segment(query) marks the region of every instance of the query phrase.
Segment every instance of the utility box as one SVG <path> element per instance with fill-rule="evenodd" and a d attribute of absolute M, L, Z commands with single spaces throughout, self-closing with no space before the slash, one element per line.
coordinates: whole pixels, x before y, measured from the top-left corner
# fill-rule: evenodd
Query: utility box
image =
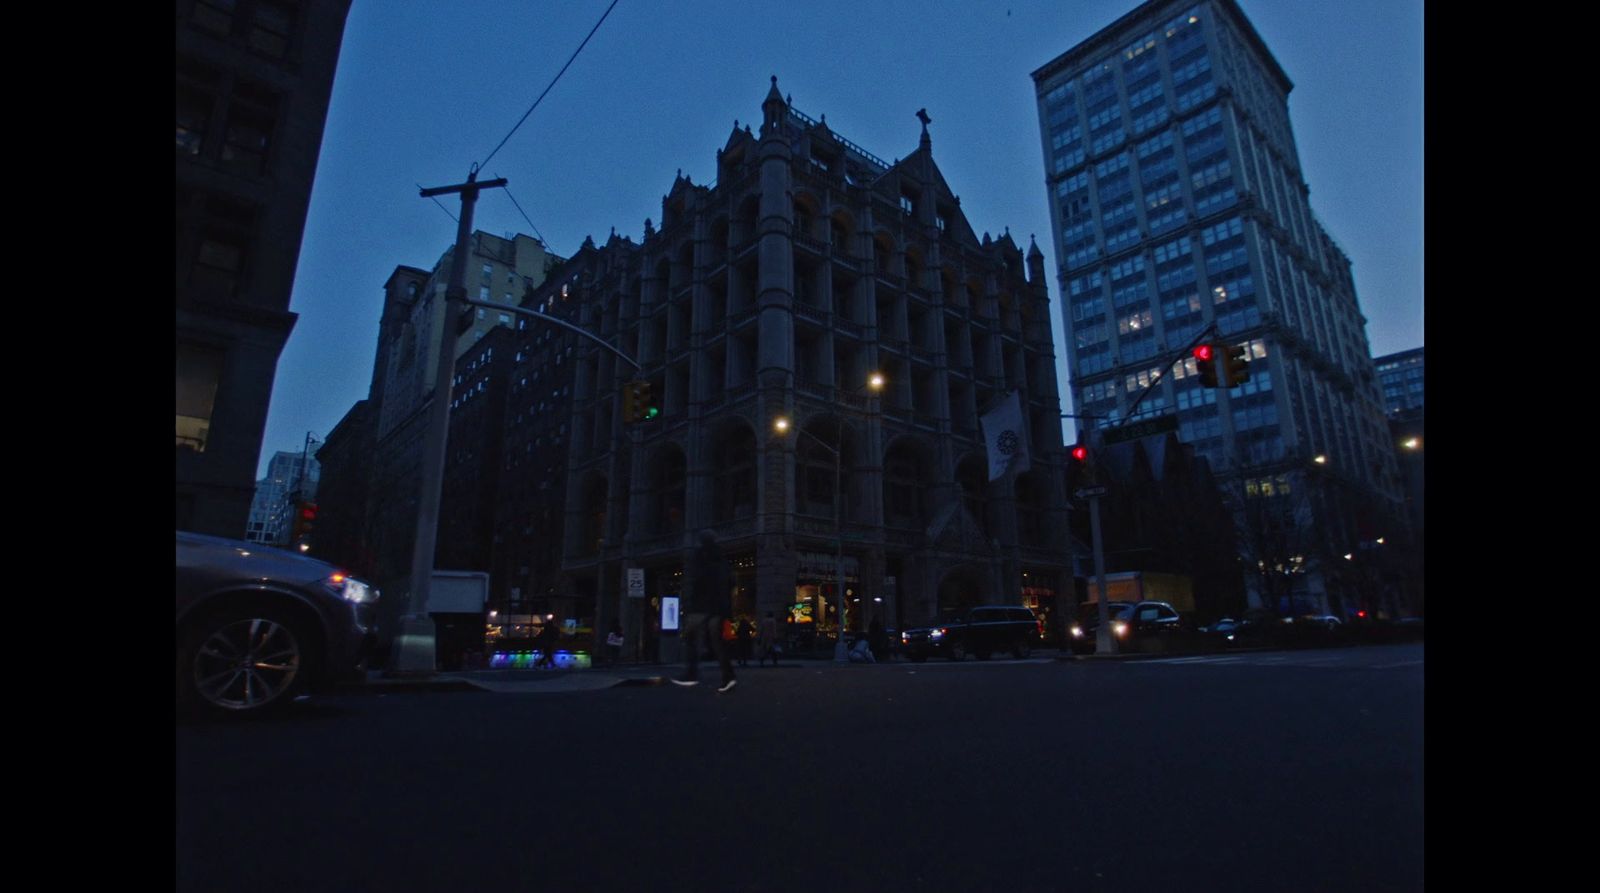
<path fill-rule="evenodd" d="M 481 572 L 434 570 L 426 608 L 429 614 L 448 613 L 484 613 L 489 589 L 489 574 Z"/>
<path fill-rule="evenodd" d="M 484 648 L 485 616 L 489 586 L 489 574 L 481 572 L 435 570 L 432 577 L 427 609 L 435 625 L 436 665 L 439 670 L 454 671 L 466 668 Z"/>

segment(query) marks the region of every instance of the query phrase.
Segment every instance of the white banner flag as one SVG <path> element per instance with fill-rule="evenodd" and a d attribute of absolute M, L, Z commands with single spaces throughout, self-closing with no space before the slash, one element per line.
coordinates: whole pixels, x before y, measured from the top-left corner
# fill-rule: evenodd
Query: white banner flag
<path fill-rule="evenodd" d="M 1021 475 L 1031 467 L 1027 443 L 1025 424 L 1018 391 L 1012 391 L 997 405 L 981 419 L 989 461 L 989 481 L 997 480 L 1009 470 Z"/>

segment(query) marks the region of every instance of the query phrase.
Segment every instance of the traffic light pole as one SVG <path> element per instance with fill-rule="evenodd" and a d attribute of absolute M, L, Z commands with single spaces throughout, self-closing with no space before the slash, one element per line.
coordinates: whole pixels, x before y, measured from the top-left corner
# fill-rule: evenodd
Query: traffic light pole
<path fill-rule="evenodd" d="M 1100 495 L 1091 495 L 1089 499 L 1093 555 L 1096 577 L 1098 608 L 1098 625 L 1096 637 L 1096 655 L 1113 655 L 1118 652 L 1115 638 L 1110 627 L 1108 597 L 1105 578 L 1104 557 L 1099 508 Z"/>
<path fill-rule="evenodd" d="M 1216 327 L 1214 323 L 1204 329 L 1161 370 L 1161 374 L 1144 389 L 1130 406 L 1122 421 L 1115 426 L 1121 427 L 1134 417 L 1137 407 L 1150 392 L 1154 391 L 1154 385 L 1176 364 L 1183 361 L 1202 340 L 1215 333 Z"/>
<path fill-rule="evenodd" d="M 592 341 L 614 354 L 636 370 L 640 369 L 640 364 L 621 350 L 595 335 L 572 323 L 531 309 L 465 298 L 461 298 L 463 305 L 486 308 L 533 318 L 561 327 Z"/>
<path fill-rule="evenodd" d="M 1096 655 L 1115 655 L 1118 649 L 1110 623 L 1099 506 L 1101 488 L 1097 477 L 1091 483 L 1089 499 L 1093 558 L 1097 592 L 1098 618 L 1096 637 Z M 1140 393 L 1121 420 L 1113 427 L 1122 428 L 1134 417 L 1137 407 L 1172 366 L 1182 361 L 1201 341 L 1215 332 L 1215 323 L 1205 328 L 1166 365 L 1156 379 Z M 1091 426 L 1086 429 L 1090 455 L 1088 460 L 1090 469 L 1098 462 L 1103 441 L 1097 428 Z M 1062 417 L 1075 417 L 1064 413 Z"/>
<path fill-rule="evenodd" d="M 437 542 L 437 528 L 448 433 L 449 406 L 453 381 L 455 329 L 458 316 L 466 307 L 465 280 L 471 240 L 474 206 L 481 190 L 506 185 L 504 177 L 477 183 L 477 165 L 473 166 L 465 183 L 421 190 L 422 198 L 459 192 L 462 205 L 442 320 L 439 326 L 436 373 L 422 449 L 417 523 L 414 544 L 408 612 L 401 618 L 393 649 L 390 672 L 397 675 L 430 675 L 436 672 L 436 630 L 427 610 Z"/>

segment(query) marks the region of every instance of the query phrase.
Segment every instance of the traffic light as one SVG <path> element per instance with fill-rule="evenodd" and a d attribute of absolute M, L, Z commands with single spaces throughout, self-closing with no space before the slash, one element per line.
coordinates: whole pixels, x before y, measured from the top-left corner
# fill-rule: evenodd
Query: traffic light
<path fill-rule="evenodd" d="M 1193 349 L 1199 376 L 1202 387 L 1211 388 L 1220 387 L 1216 364 L 1218 349 L 1212 344 L 1200 344 Z"/>
<path fill-rule="evenodd" d="M 1097 483 L 1098 477 L 1095 465 L 1090 459 L 1095 455 L 1088 444 L 1081 442 L 1072 446 L 1069 451 L 1069 455 L 1072 461 L 1069 471 L 1069 480 L 1075 484 L 1083 484 L 1092 485 Z"/>
<path fill-rule="evenodd" d="M 1246 348 L 1242 345 L 1223 347 L 1221 359 L 1223 367 L 1223 375 L 1219 376 L 1229 388 L 1236 387 L 1249 380 L 1250 374 L 1248 368 L 1249 364 L 1246 358 Z"/>
<path fill-rule="evenodd" d="M 659 409 L 654 404 L 651 381 L 641 379 L 627 382 L 623 385 L 623 422 L 632 423 L 650 420 L 659 415 Z"/>
<path fill-rule="evenodd" d="M 317 504 L 311 501 L 297 500 L 295 504 L 290 539 L 290 543 L 297 543 L 309 537 L 312 532 L 317 516 L 318 508 Z"/>
<path fill-rule="evenodd" d="M 637 412 L 637 389 L 639 382 L 629 381 L 623 384 L 621 389 L 622 411 L 622 420 L 625 424 L 636 422 Z"/>
<path fill-rule="evenodd" d="M 641 380 L 637 383 L 638 387 L 636 402 L 640 421 L 647 421 L 653 419 L 659 415 L 659 409 L 655 404 L 652 393 L 652 383 L 648 380 Z"/>

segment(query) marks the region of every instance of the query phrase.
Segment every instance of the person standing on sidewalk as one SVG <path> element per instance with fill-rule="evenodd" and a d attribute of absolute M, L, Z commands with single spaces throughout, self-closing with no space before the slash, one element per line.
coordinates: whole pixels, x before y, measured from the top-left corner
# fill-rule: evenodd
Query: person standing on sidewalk
<path fill-rule="evenodd" d="M 673 679 L 674 683 L 683 686 L 698 685 L 698 666 L 701 654 L 708 641 L 720 664 L 722 682 L 718 692 L 730 692 L 737 683 L 727 645 L 722 635 L 723 623 L 731 615 L 731 574 L 728 563 L 713 533 L 707 529 L 700 534 L 700 545 L 693 558 L 688 601 L 683 626 L 686 668 L 683 677 Z"/>
<path fill-rule="evenodd" d="M 761 667 L 768 658 L 772 659 L 774 668 L 777 666 L 778 650 L 778 637 L 777 624 L 774 612 L 768 611 L 765 617 L 760 621 L 758 643 L 760 654 L 757 665 Z"/>

